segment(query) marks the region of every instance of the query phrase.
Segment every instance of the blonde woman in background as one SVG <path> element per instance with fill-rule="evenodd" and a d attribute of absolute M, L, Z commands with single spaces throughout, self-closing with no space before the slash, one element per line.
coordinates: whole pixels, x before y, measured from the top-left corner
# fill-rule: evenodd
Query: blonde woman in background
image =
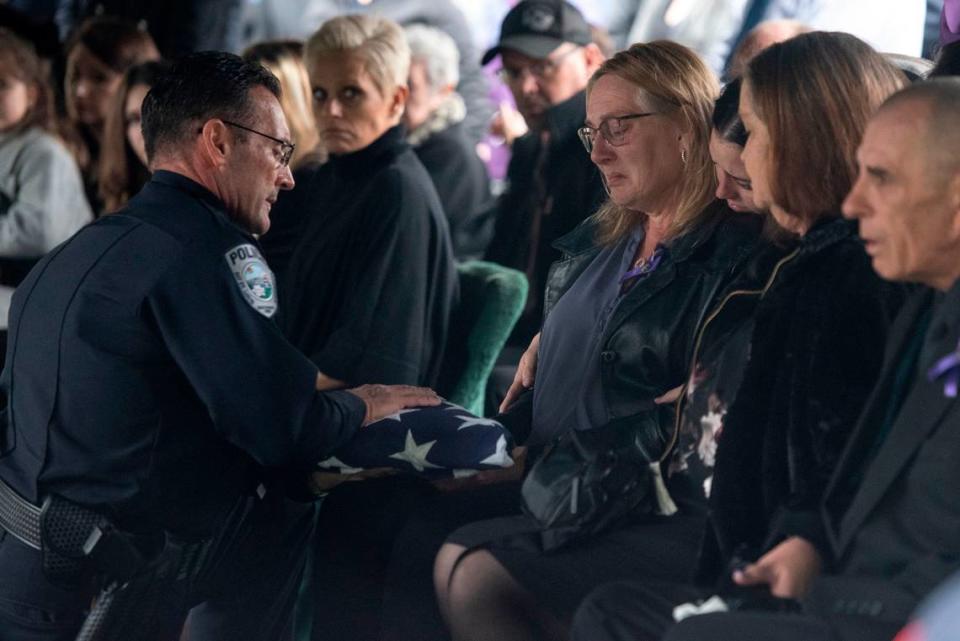
<path fill-rule="evenodd" d="M 326 153 L 319 145 L 319 137 L 311 108 L 311 91 L 310 82 L 303 60 L 304 44 L 296 40 L 277 40 L 263 42 L 253 45 L 244 51 L 243 56 L 246 60 L 260 63 L 270 71 L 279 79 L 282 89 L 281 105 L 296 147 L 290 165 L 295 170 L 303 163 L 320 163 L 326 160 Z"/>

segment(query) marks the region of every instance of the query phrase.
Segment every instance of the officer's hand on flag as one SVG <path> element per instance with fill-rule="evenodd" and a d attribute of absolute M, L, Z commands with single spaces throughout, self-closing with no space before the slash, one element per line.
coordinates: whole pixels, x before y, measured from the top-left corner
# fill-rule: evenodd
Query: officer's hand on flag
<path fill-rule="evenodd" d="M 366 415 L 362 426 L 364 426 L 393 414 L 403 409 L 411 407 L 432 406 L 440 405 L 441 398 L 430 388 L 404 385 L 361 385 L 348 391 L 360 398 L 366 403 Z"/>

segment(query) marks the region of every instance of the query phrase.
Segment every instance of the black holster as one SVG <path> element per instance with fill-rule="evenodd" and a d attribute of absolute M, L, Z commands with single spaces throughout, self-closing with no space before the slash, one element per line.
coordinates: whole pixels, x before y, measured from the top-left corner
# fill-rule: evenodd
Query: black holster
<path fill-rule="evenodd" d="M 43 573 L 49 581 L 67 589 L 75 589 L 95 578 L 108 582 L 127 580 L 143 569 L 148 563 L 140 547 L 147 547 L 145 539 L 132 536 L 117 529 L 110 520 L 97 512 L 56 495 L 49 495 L 44 501 L 40 515 L 40 528 Z"/>

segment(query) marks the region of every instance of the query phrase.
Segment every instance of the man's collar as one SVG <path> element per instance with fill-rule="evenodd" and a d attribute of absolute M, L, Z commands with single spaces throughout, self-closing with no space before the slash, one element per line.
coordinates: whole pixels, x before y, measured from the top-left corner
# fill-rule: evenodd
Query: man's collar
<path fill-rule="evenodd" d="M 177 189 L 197 198 L 210 206 L 219 212 L 225 214 L 226 210 L 224 203 L 215 195 L 204 186 L 192 179 L 182 174 L 173 171 L 165 170 L 157 170 L 152 174 L 151 182 L 166 185 Z"/>
<path fill-rule="evenodd" d="M 544 114 L 545 125 L 549 130 L 552 140 L 558 140 L 569 135 L 575 135 L 576 130 L 582 126 L 586 117 L 585 100 L 585 90 L 581 90 L 570 98 L 551 107 Z"/>

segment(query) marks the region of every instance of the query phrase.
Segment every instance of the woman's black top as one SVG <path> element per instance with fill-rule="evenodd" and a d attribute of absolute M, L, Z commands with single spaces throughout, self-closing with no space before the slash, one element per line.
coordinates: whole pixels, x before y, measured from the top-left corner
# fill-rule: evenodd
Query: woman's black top
<path fill-rule="evenodd" d="M 304 167 L 295 174 L 296 188 L 282 194 L 275 208 L 271 230 L 262 238 L 264 253 L 279 277 L 279 323 L 286 336 L 327 375 L 351 384 L 373 383 L 434 385 L 448 334 L 448 319 L 459 292 L 446 221 L 430 177 L 405 141 L 401 126 L 390 129 L 368 147 L 353 153 L 331 157 L 325 165 Z"/>

